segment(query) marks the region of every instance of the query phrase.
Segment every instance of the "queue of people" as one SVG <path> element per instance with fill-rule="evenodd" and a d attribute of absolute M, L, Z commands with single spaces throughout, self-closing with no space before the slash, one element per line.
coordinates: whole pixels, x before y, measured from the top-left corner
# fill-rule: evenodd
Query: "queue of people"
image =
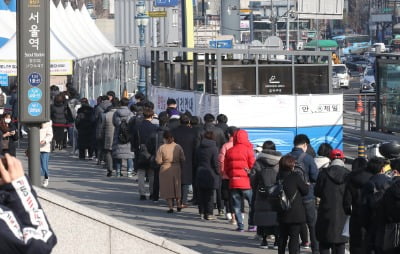
<path fill-rule="evenodd" d="M 124 98 L 118 99 L 112 91 L 98 98 L 97 106 L 92 107 L 86 98 L 78 99 L 68 92 L 55 95 L 52 110 L 52 134 L 48 130 L 48 124 L 43 125 L 41 131 L 41 143 L 43 147 L 43 174 L 46 180 L 44 186 L 48 185 L 48 144 L 54 134 L 52 150 L 62 149 L 69 143 L 76 144 L 80 160 L 97 158 L 98 164 L 104 165 L 108 177 L 122 177 L 125 173 L 122 167 L 126 166 L 126 177 L 138 176 L 139 200 L 151 200 L 158 203 L 160 197 L 166 200 L 169 213 L 179 212 L 191 205 L 197 205 L 200 217 L 206 220 L 214 220 L 218 217 L 228 219 L 238 232 L 248 231 L 257 233 L 261 239 L 260 247 L 275 249 L 280 253 L 285 253 L 286 247 L 292 254 L 299 253 L 299 248 L 310 249 L 312 253 L 331 253 L 344 254 L 346 243 L 350 243 L 350 253 L 399 253 L 400 217 L 392 210 L 400 204 L 399 185 L 400 159 L 391 158 L 391 173 L 385 172 L 388 162 L 383 158 L 356 159 L 350 172 L 345 166 L 343 151 L 333 148 L 327 143 L 320 144 L 316 153 L 308 137 L 301 133 L 294 137 L 292 151 L 286 155 L 279 152 L 273 140 L 265 140 L 256 154 L 245 130 L 228 125 L 228 117 L 223 114 L 216 116 L 206 113 L 202 119 L 188 112 L 180 113 L 174 99 L 168 99 L 165 111 L 157 115 L 154 111 L 154 104 L 139 93 L 131 100 Z M 291 206 L 288 210 L 276 210 L 267 191 L 278 182 L 281 186 Z M 5 116 L 0 122 L 0 131 L 4 139 L 15 140 L 12 127 Z M 77 136 L 68 134 L 71 127 L 77 131 Z M 244 211 L 248 206 L 248 220 L 244 220 Z M 2 149 L 12 153 L 12 145 Z M 193 198 L 189 201 L 190 188 L 193 192 Z M 400 156 L 400 145 L 396 155 Z"/>

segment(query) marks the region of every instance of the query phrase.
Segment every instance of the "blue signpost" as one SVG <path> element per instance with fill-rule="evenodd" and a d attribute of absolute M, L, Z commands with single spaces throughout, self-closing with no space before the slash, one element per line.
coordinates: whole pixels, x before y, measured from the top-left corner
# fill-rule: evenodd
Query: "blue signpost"
<path fill-rule="evenodd" d="M 177 6 L 179 2 L 177 1 L 179 0 L 155 0 L 154 6 L 157 7 L 173 7 Z"/>

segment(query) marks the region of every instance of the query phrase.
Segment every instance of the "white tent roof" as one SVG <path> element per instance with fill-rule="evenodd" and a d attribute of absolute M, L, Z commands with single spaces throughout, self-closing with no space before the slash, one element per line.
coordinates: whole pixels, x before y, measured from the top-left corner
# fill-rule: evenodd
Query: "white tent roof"
<path fill-rule="evenodd" d="M 51 59 L 81 59 L 99 55 L 116 53 L 121 51 L 110 44 L 110 43 L 104 36 L 97 27 L 87 11 L 86 7 L 82 7 L 82 11 L 73 10 L 69 2 L 64 10 L 61 2 L 57 8 L 51 0 L 50 4 L 51 48 Z M 8 10 L 0 10 L 0 37 L 6 38 L 10 38 L 15 34 L 16 28 L 16 13 Z M 16 60 L 16 49 L 15 42 L 8 42 L 0 49 L 0 60 Z M 12 52 L 6 52 L 3 48 L 7 46 L 8 50 Z M 13 56 L 15 58 L 9 58 Z"/>
<path fill-rule="evenodd" d="M 60 42 L 54 35 L 51 31 L 50 36 L 50 60 L 73 60 L 77 58 L 72 54 L 72 53 L 65 49 L 63 45 Z M 0 49 L 0 60 L 4 60 L 15 61 L 17 58 L 17 45 L 16 34 L 14 34 L 6 44 L 1 48 Z"/>

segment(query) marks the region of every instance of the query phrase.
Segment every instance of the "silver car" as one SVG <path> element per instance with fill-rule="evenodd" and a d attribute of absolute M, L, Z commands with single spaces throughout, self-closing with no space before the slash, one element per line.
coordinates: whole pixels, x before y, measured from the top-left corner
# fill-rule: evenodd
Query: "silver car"
<path fill-rule="evenodd" d="M 375 77 L 374 70 L 371 68 L 366 68 L 364 72 L 363 76 L 360 80 L 360 93 L 374 93 L 375 91 L 376 86 L 375 85 Z"/>

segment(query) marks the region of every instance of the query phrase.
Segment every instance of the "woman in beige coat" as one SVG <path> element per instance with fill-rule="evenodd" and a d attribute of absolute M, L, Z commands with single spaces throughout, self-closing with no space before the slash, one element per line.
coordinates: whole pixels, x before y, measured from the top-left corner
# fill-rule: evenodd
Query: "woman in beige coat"
<path fill-rule="evenodd" d="M 168 213 L 173 213 L 173 202 L 175 198 L 177 205 L 177 211 L 181 211 L 181 205 L 180 201 L 181 197 L 181 172 L 182 164 L 185 159 L 184 153 L 182 147 L 174 142 L 174 139 L 170 131 L 165 131 L 163 135 L 164 140 L 164 144 L 160 146 L 157 152 L 156 157 L 156 163 L 161 165 L 159 174 L 160 184 L 160 197 L 166 199 L 168 203 L 169 208 Z"/>

